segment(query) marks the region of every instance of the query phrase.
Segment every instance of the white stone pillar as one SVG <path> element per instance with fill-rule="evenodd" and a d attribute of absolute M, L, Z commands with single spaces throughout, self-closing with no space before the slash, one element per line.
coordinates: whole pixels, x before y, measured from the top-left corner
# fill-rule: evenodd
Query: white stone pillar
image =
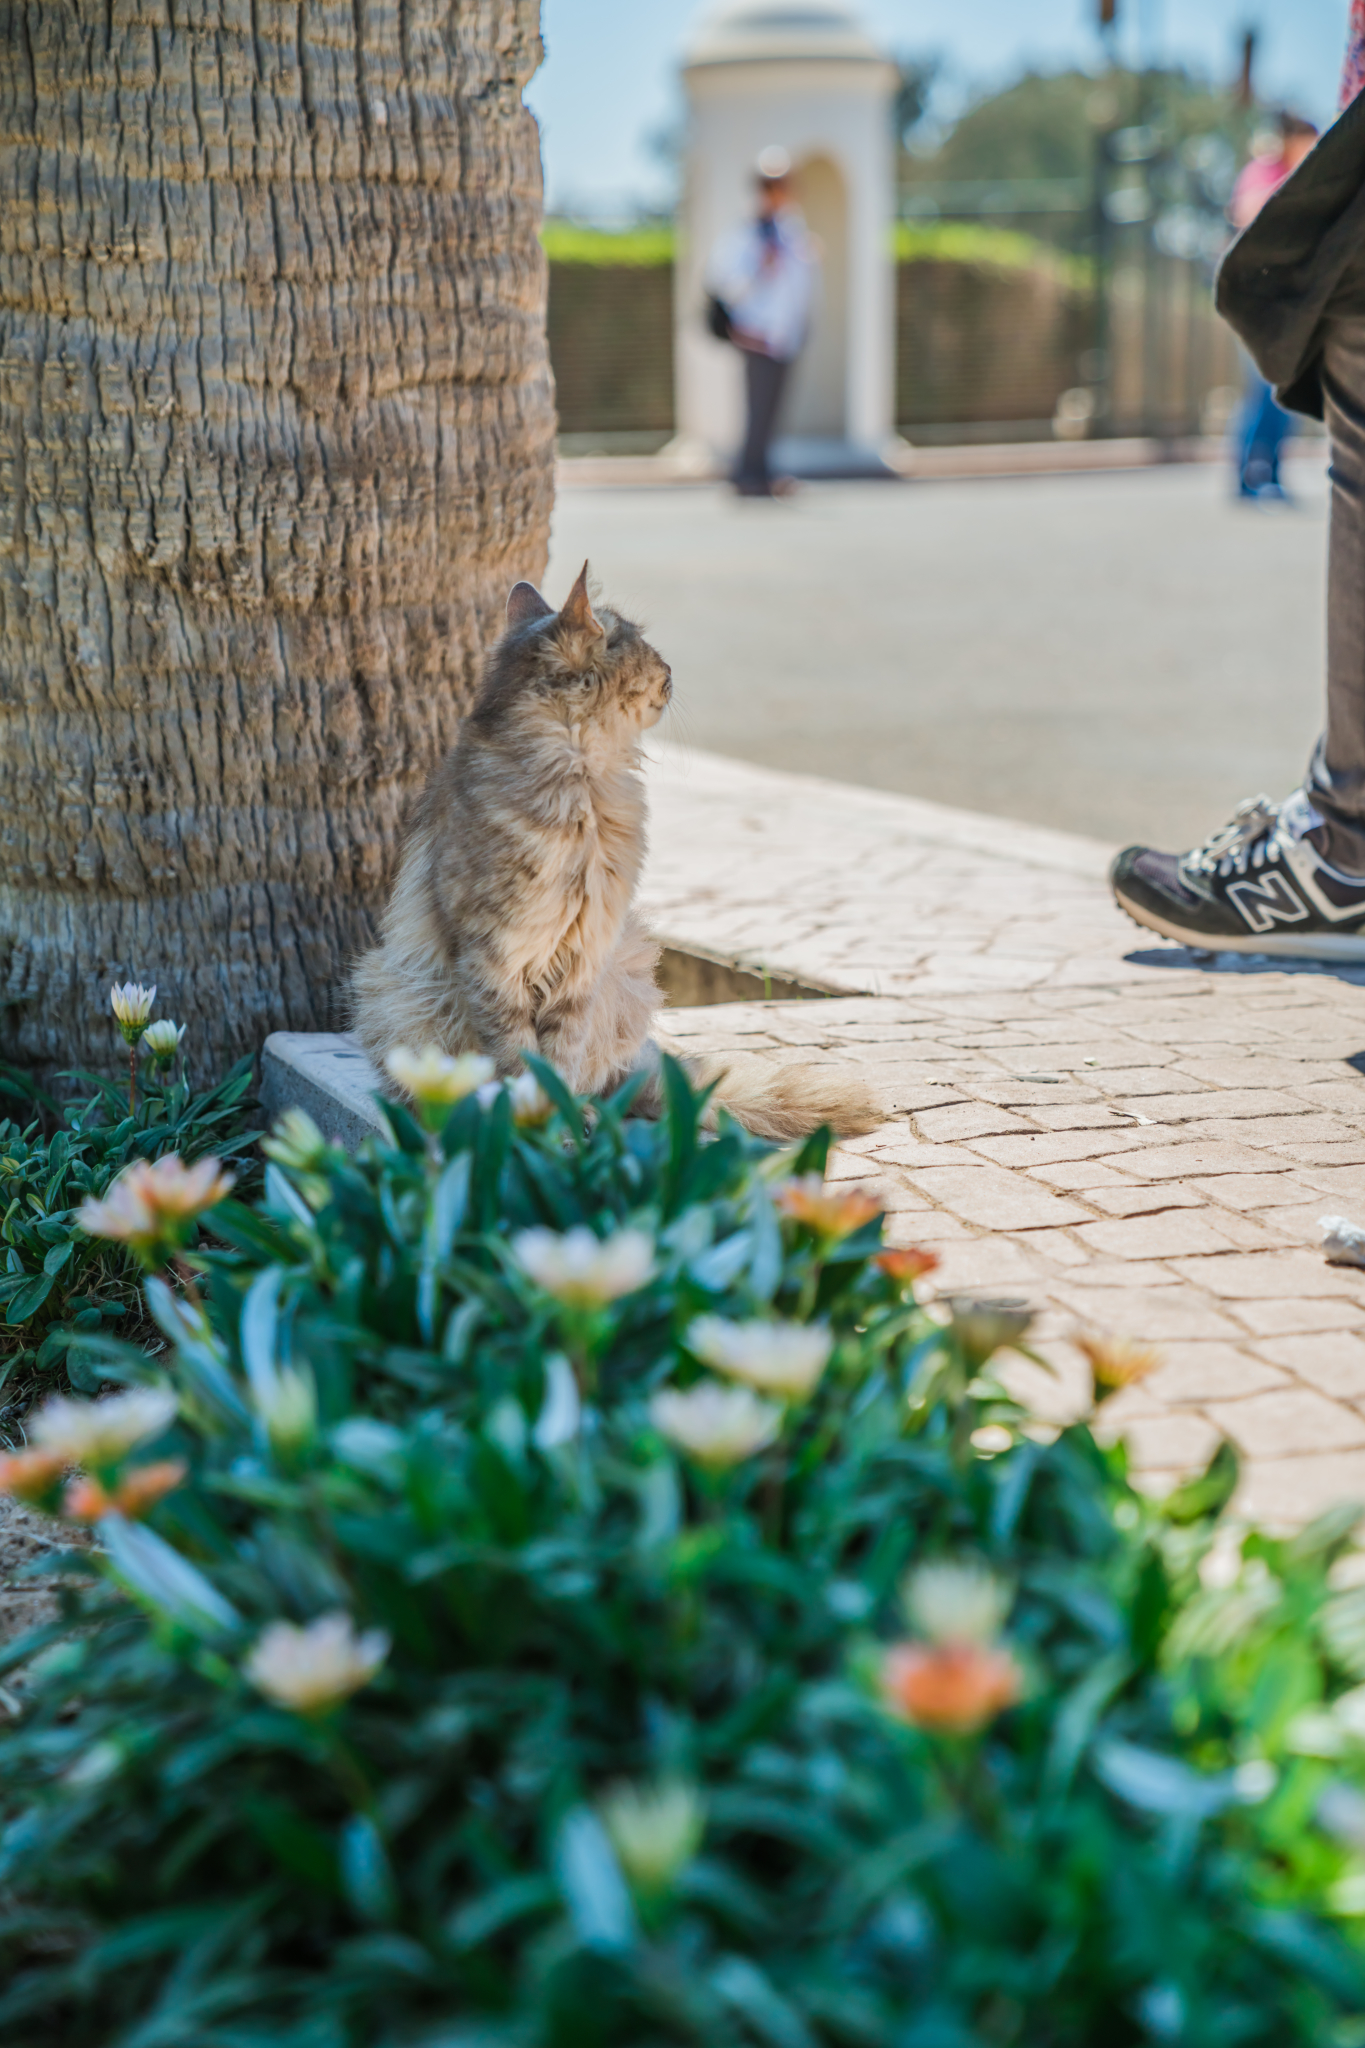
<path fill-rule="evenodd" d="M 733 346 L 715 341 L 705 329 L 705 266 L 714 241 L 752 209 L 754 163 L 763 148 L 778 144 L 790 154 L 809 223 L 825 250 L 812 334 L 793 377 L 777 452 L 778 463 L 802 475 L 882 473 L 894 433 L 894 272 L 895 168 L 892 109 L 897 74 L 841 0 L 725 0 L 702 19 L 686 54 L 683 72 L 690 117 L 679 239 L 676 298 L 676 451 L 700 461 L 729 461 L 742 432 L 742 364 Z"/>

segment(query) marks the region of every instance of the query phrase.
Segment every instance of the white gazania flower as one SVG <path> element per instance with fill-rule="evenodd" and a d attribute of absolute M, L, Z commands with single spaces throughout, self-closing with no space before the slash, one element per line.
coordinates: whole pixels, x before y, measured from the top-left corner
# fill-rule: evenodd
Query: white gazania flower
<path fill-rule="evenodd" d="M 578 1226 L 562 1234 L 541 1227 L 523 1231 L 512 1240 L 511 1251 L 518 1265 L 538 1286 L 569 1307 L 597 1307 L 642 1288 L 654 1271 L 654 1245 L 647 1233 L 630 1227 L 617 1231 L 610 1239 L 599 1239 L 587 1226 Z"/>
<path fill-rule="evenodd" d="M 969 1560 L 940 1560 L 920 1566 L 907 1580 L 903 1597 L 911 1622 L 925 1639 L 934 1644 L 990 1644 L 997 1639 L 1012 1605 L 1012 1591 L 981 1565 Z"/>
<path fill-rule="evenodd" d="M 600 1815 L 619 1861 L 633 1888 L 647 1896 L 663 1894 L 699 1849 L 705 1825 L 705 1807 L 695 1788 L 679 1780 L 652 1786 L 623 1783 L 612 1788 L 599 1806 Z"/>
<path fill-rule="evenodd" d="M 156 984 L 148 987 L 130 981 L 124 984 L 113 983 L 110 993 L 111 1007 L 117 1023 L 129 1043 L 136 1043 L 147 1027 L 156 993 Z"/>
<path fill-rule="evenodd" d="M 519 1127 L 537 1126 L 547 1122 L 553 1111 L 553 1105 L 534 1075 L 524 1071 L 512 1079 L 507 1085 L 514 1124 Z"/>
<path fill-rule="evenodd" d="M 282 1620 L 269 1625 L 242 1666 L 246 1676 L 256 1689 L 278 1704 L 305 1715 L 324 1712 L 366 1685 L 385 1661 L 391 1642 L 386 1634 L 376 1629 L 357 1636 L 350 1616 L 340 1611 L 321 1616 L 303 1628 Z"/>
<path fill-rule="evenodd" d="M 651 1399 L 650 1414 L 656 1428 L 701 1464 L 715 1470 L 727 1469 L 756 1454 L 774 1441 L 781 1425 L 782 1409 L 758 1397 L 748 1387 L 724 1387 L 712 1381 L 702 1381 L 688 1390 L 662 1389 Z"/>
<path fill-rule="evenodd" d="M 400 1044 L 385 1055 L 385 1066 L 392 1079 L 419 1104 L 434 1106 L 453 1106 L 492 1080 L 496 1071 L 494 1061 L 479 1054 L 449 1055 L 432 1046 L 417 1054 Z"/>
<path fill-rule="evenodd" d="M 100 1467 L 115 1464 L 136 1445 L 162 1434 L 177 1413 L 177 1398 L 168 1387 L 139 1387 L 96 1401 L 77 1401 L 61 1396 L 51 1397 L 33 1421 L 30 1433 L 35 1444 L 45 1451 L 58 1455 L 71 1464 Z"/>
<path fill-rule="evenodd" d="M 698 1359 L 730 1377 L 742 1381 L 762 1392 L 790 1402 L 808 1399 L 824 1371 L 836 1340 L 827 1325 L 755 1320 L 737 1322 L 715 1315 L 704 1315 L 691 1322 L 686 1334 L 687 1347 Z"/>
<path fill-rule="evenodd" d="M 167 1067 L 173 1062 L 187 1029 L 186 1025 L 177 1025 L 171 1019 L 161 1019 L 147 1026 L 142 1036 L 143 1050 L 150 1055 L 158 1066 Z"/>
<path fill-rule="evenodd" d="M 154 1161 L 136 1160 L 113 1181 L 104 1199 L 88 1198 L 77 1212 L 77 1221 L 90 1235 L 125 1242 L 138 1249 L 168 1236 L 177 1237 L 185 1225 L 223 1199 L 234 1184 L 234 1176 L 224 1171 L 219 1160 L 210 1156 L 187 1166 L 173 1153 Z"/>

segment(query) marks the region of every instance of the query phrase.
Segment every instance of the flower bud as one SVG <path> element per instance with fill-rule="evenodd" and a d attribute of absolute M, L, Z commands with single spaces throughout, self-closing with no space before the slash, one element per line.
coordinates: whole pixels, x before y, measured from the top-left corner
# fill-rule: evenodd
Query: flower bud
<path fill-rule="evenodd" d="M 168 1069 L 175 1059 L 187 1027 L 183 1025 L 177 1026 L 171 1019 L 160 1019 L 146 1027 L 142 1037 L 143 1050 L 152 1058 L 156 1066 L 162 1070 Z"/>
<path fill-rule="evenodd" d="M 277 1121 L 270 1135 L 262 1141 L 261 1148 L 265 1155 L 282 1166 L 301 1172 L 311 1172 L 324 1158 L 327 1147 L 322 1132 L 311 1117 L 301 1109 L 294 1107 L 285 1111 Z"/>
<path fill-rule="evenodd" d="M 704 1806 L 695 1788 L 676 1780 L 655 1786 L 637 1786 L 626 1782 L 613 1787 L 599 1806 L 601 1819 L 632 1889 L 646 1898 L 656 1898 L 667 1892 L 700 1846 L 705 1824 Z"/>
<path fill-rule="evenodd" d="M 274 1448 L 287 1456 L 306 1447 L 315 1437 L 317 1421 L 317 1397 L 315 1383 L 310 1372 L 285 1366 L 274 1373 L 257 1405 L 269 1439 Z"/>

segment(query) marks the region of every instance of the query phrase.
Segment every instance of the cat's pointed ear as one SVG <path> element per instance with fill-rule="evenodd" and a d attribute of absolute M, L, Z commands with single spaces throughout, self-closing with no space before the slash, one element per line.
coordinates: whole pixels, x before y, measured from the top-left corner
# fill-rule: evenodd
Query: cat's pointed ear
<path fill-rule="evenodd" d="M 522 580 L 516 583 L 509 594 L 506 609 L 507 624 L 509 628 L 516 628 L 534 619 L 553 615 L 553 608 L 530 582 Z"/>
<path fill-rule="evenodd" d="M 586 561 L 559 615 L 562 623 L 574 633 L 594 637 L 602 637 L 605 631 L 593 612 L 588 592 L 588 573 L 589 565 Z"/>

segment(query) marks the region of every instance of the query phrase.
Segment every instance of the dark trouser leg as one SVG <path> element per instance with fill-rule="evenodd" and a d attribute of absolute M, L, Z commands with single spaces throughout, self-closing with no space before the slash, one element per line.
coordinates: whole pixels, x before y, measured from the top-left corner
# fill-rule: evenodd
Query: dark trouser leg
<path fill-rule="evenodd" d="M 1322 377 L 1331 447 L 1331 491 L 1327 611 L 1327 728 L 1314 754 L 1306 787 L 1326 826 L 1312 835 L 1325 859 L 1353 874 L 1365 873 L 1365 316 L 1328 317 Z"/>
<path fill-rule="evenodd" d="M 747 414 L 746 437 L 735 479 L 737 486 L 753 488 L 766 488 L 770 485 L 769 452 L 789 364 L 755 352 L 745 351 L 745 366 Z"/>

